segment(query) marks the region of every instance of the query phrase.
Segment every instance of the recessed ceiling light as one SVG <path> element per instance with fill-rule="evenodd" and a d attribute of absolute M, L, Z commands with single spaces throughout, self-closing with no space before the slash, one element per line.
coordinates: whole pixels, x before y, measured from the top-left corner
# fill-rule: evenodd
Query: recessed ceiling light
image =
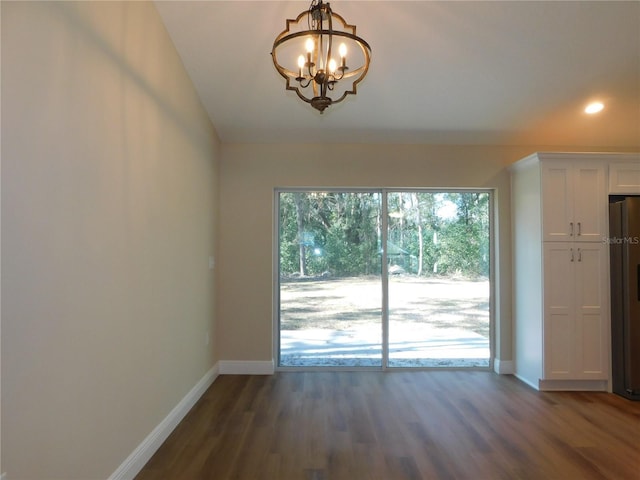
<path fill-rule="evenodd" d="M 599 112 L 604 109 L 604 105 L 600 102 L 593 102 L 589 104 L 588 104 L 584 111 L 588 114 L 594 114 Z"/>

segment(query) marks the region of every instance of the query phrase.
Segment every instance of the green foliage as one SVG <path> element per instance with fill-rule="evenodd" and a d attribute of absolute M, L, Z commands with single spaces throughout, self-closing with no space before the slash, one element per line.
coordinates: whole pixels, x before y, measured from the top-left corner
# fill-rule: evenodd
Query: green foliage
<path fill-rule="evenodd" d="M 489 259 L 490 246 L 489 229 L 489 193 L 450 193 L 446 194 L 449 200 L 456 205 L 456 218 L 444 223 L 442 229 L 442 273 L 459 274 L 468 277 L 488 277 L 490 264 Z"/>
<path fill-rule="evenodd" d="M 328 272 L 333 276 L 347 276 L 379 273 L 381 258 L 381 228 L 382 194 L 377 192 L 288 192 L 280 194 L 280 270 L 283 275 L 297 274 L 315 276 Z M 387 195 L 388 209 L 388 258 L 390 265 L 400 266 L 408 273 L 424 275 L 459 275 L 467 277 L 486 277 L 489 273 L 489 194 L 485 192 L 391 192 Z"/>
<path fill-rule="evenodd" d="M 379 223 L 380 194 L 374 193 L 321 192 L 310 192 L 306 193 L 280 193 L 280 268 L 282 274 L 289 275 L 296 272 L 302 275 L 316 276 L 328 271 L 335 276 L 344 276 L 366 274 L 379 271 L 380 258 L 377 251 L 378 236 L 376 227 Z M 303 257 L 302 263 L 300 259 L 301 253 Z"/>

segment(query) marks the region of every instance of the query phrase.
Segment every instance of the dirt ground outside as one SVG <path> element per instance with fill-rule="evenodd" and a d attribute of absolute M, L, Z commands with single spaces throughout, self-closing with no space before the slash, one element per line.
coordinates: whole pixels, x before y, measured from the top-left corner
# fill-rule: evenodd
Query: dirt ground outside
<path fill-rule="evenodd" d="M 490 327 L 489 312 L 490 285 L 488 279 L 476 280 L 445 278 L 429 278 L 406 275 L 389 277 L 389 332 L 390 354 L 398 358 L 413 358 L 413 365 L 421 357 L 474 357 L 472 361 L 446 361 L 446 365 L 477 366 L 488 366 Z M 380 345 L 382 288 L 380 277 L 351 277 L 346 278 L 297 279 L 282 280 L 280 292 L 281 358 L 294 363 L 307 356 L 307 364 L 312 364 L 318 357 L 353 357 L 364 356 L 375 357 L 381 350 Z M 349 344 L 353 348 L 349 354 Z"/>

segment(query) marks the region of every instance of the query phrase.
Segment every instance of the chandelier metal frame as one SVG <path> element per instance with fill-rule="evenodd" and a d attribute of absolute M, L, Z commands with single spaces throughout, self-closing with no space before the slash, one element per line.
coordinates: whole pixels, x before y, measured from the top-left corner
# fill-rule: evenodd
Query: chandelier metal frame
<path fill-rule="evenodd" d="M 273 44 L 271 54 L 275 68 L 286 81 L 286 90 L 295 91 L 298 97 L 322 113 L 330 105 L 342 102 L 348 95 L 357 93 L 357 86 L 367 74 L 370 62 L 371 48 L 367 42 L 356 34 L 356 26 L 348 24 L 343 17 L 331 10 L 330 3 L 319 0 L 312 0 L 309 9 L 300 13 L 295 20 L 286 19 L 286 29 L 277 36 Z M 280 64 L 278 57 L 278 49 L 288 42 L 307 38 L 306 54 L 299 57 L 297 72 Z M 338 39 L 347 39 L 351 45 L 358 45 L 365 63 L 352 70 L 347 65 L 344 47 L 340 47 L 340 65 L 336 62 L 333 55 L 336 49 L 334 43 Z M 351 88 L 347 87 L 337 99 L 333 99 L 328 95 L 336 90 L 336 86 L 340 81 L 352 79 Z M 292 31 L 292 25 L 298 25 L 305 16 L 307 20 L 307 30 Z"/>

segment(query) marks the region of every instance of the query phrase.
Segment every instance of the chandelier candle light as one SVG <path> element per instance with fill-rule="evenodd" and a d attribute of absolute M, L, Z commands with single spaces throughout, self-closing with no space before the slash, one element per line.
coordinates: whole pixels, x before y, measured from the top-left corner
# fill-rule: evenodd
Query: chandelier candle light
<path fill-rule="evenodd" d="M 356 26 L 347 24 L 341 16 L 333 12 L 329 4 L 319 0 L 313 0 L 308 10 L 304 11 L 294 20 L 290 19 L 286 20 L 286 29 L 277 36 L 274 42 L 271 54 L 275 68 L 286 79 L 286 89 L 295 91 L 300 98 L 322 113 L 328 106 L 341 102 L 349 94 L 356 94 L 356 86 L 363 80 L 369 68 L 371 49 L 368 43 L 356 35 Z M 359 67 L 353 68 L 347 67 L 347 57 L 350 63 L 356 62 Z M 283 59 L 287 58 L 289 63 L 280 63 L 279 56 Z M 335 56 L 336 48 L 339 55 L 339 63 Z M 297 69 L 292 62 L 297 57 Z M 301 21 L 306 18 L 306 22 Z"/>

